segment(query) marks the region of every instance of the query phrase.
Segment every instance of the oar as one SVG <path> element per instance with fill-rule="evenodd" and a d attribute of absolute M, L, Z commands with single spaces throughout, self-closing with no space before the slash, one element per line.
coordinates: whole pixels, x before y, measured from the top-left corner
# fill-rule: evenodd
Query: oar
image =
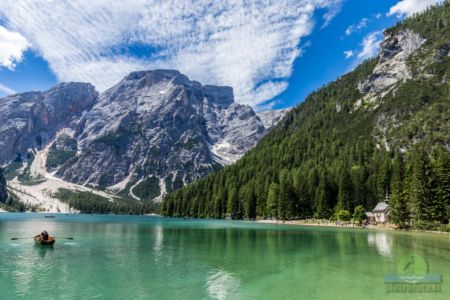
<path fill-rule="evenodd" d="M 35 237 L 15 237 L 11 238 L 11 240 L 27 239 L 33 238 Z M 75 238 L 71 237 L 53 237 L 55 238 L 64 239 L 72 240 Z"/>

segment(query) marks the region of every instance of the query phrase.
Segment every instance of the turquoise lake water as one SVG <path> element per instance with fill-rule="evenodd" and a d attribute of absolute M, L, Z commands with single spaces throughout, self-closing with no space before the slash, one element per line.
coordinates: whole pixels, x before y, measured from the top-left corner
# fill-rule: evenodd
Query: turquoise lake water
<path fill-rule="evenodd" d="M 139 216 L 58 215 L 53 219 L 47 219 L 41 214 L 22 214 L 0 213 L 0 299 L 450 299 L 450 236 L 437 234 L 386 232 L 364 229 L 287 226 L 231 221 L 167 219 L 157 217 Z M 401 259 L 410 254 L 422 256 L 428 261 L 429 273 L 443 275 L 442 292 L 430 294 L 410 293 L 400 294 L 386 293 L 383 275 L 396 273 Z M 35 246 L 32 239 L 11 241 L 10 237 L 22 237 L 33 236 L 45 228 L 51 235 L 75 237 L 73 241 L 58 239 L 53 248 Z"/>

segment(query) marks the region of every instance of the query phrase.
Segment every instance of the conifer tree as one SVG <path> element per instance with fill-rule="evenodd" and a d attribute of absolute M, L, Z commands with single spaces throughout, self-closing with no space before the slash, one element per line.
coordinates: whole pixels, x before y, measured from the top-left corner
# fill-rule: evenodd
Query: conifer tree
<path fill-rule="evenodd" d="M 332 213 L 331 193 L 328 179 L 326 175 L 322 174 L 320 178 L 319 184 L 316 191 L 315 204 L 316 202 L 316 217 L 321 218 L 327 218 L 331 217 Z"/>
<path fill-rule="evenodd" d="M 401 228 L 407 228 L 410 222 L 410 214 L 407 203 L 407 198 L 404 192 L 403 184 L 404 176 L 404 165 L 402 156 L 398 151 L 394 157 L 394 161 L 392 171 L 391 192 L 389 201 L 390 209 L 390 220 Z"/>
<path fill-rule="evenodd" d="M 278 215 L 278 202 L 279 188 L 278 184 L 274 182 L 270 184 L 267 199 L 267 208 L 268 212 L 267 212 L 269 217 L 277 217 Z"/>
<path fill-rule="evenodd" d="M 343 166 L 340 173 L 338 197 L 337 211 L 342 210 L 347 210 L 351 211 L 353 210 L 352 191 L 353 190 L 352 183 L 350 175 L 348 171 L 348 167 L 344 166 Z"/>
<path fill-rule="evenodd" d="M 239 204 L 238 195 L 237 191 L 235 187 L 232 187 L 229 192 L 228 197 L 227 208 L 227 212 L 231 219 L 235 219 L 239 218 Z"/>
<path fill-rule="evenodd" d="M 410 193 L 409 194 L 410 206 L 412 213 L 412 220 L 416 226 L 421 227 L 426 226 L 426 223 L 431 220 L 431 210 L 432 190 L 430 184 L 431 173 L 430 168 L 428 154 L 422 145 L 419 145 L 412 149 L 412 159 L 411 163 L 412 165 Z"/>
<path fill-rule="evenodd" d="M 432 212 L 432 219 L 439 221 L 442 223 L 448 223 L 449 218 L 450 206 L 450 153 L 440 145 L 435 149 L 434 154 L 435 158 L 432 170 L 433 170 L 434 185 L 434 198 Z"/>

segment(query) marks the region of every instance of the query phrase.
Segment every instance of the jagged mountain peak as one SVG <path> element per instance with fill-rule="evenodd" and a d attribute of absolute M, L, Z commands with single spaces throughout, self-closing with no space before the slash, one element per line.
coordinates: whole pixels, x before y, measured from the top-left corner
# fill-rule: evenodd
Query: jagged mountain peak
<path fill-rule="evenodd" d="M 99 94 L 96 90 L 94 86 L 89 83 L 77 82 L 64 82 L 58 84 L 54 87 L 43 93 L 44 100 L 46 104 L 51 105 L 57 110 L 67 111 L 67 114 L 78 110 L 77 107 L 80 109 L 88 109 L 97 99 Z"/>
<path fill-rule="evenodd" d="M 180 71 L 168 69 L 156 69 L 154 70 L 144 70 L 131 72 L 131 73 L 124 77 L 124 80 L 130 81 L 131 80 L 141 80 L 142 78 L 149 77 L 149 76 L 158 81 L 163 80 L 170 80 L 177 76 L 181 75 Z"/>
<path fill-rule="evenodd" d="M 185 75 L 176 70 L 164 69 L 157 69 L 155 70 L 135 71 L 126 76 L 117 84 L 104 93 L 108 97 L 117 92 L 122 93 L 125 89 L 129 92 L 146 91 L 150 94 L 158 93 L 162 96 L 158 98 L 166 98 L 175 99 L 177 97 L 167 96 L 167 92 L 170 88 L 177 87 L 173 92 L 179 93 L 182 90 L 187 90 L 190 92 L 185 96 L 189 96 L 184 100 L 189 100 L 191 95 L 198 99 L 206 98 L 210 101 L 222 106 L 228 106 L 234 103 L 233 87 L 226 86 L 208 85 L 204 85 L 194 80 L 190 79 Z"/>
<path fill-rule="evenodd" d="M 259 117 L 250 106 L 238 104 L 234 101 L 233 88 L 225 86 L 203 85 L 174 70 L 151 70 L 132 72 L 118 83 L 100 95 L 96 104 L 80 118 L 74 137 L 77 142 L 76 155 L 66 162 L 57 167 L 57 175 L 69 181 L 80 184 L 108 187 L 139 199 L 147 197 L 133 194 L 133 190 L 138 190 L 150 181 L 156 195 L 201 177 L 222 166 L 232 163 L 255 145 L 267 130 Z"/>
<path fill-rule="evenodd" d="M 41 92 L 30 92 L 8 96 L 0 99 L 1 103 L 0 114 L 0 162 L 7 162 L 18 155 L 24 157 L 30 148 L 41 148 L 55 136 L 55 133 L 64 127 L 74 127 L 76 122 L 83 112 L 90 109 L 97 102 L 98 93 L 93 86 L 87 83 L 70 82 L 68 83 L 61 83 L 52 88 L 47 91 Z"/>
<path fill-rule="evenodd" d="M 157 69 L 153 70 L 145 70 L 132 72 L 128 75 L 123 78 L 124 79 L 117 84 L 122 85 L 127 84 L 136 85 L 137 88 L 142 88 L 149 87 L 156 84 L 167 83 L 174 85 L 178 85 L 188 87 L 195 85 L 196 86 L 201 86 L 200 82 L 192 81 L 186 76 L 182 74 L 177 70 L 163 69 Z"/>
<path fill-rule="evenodd" d="M 11 104 L 8 109 L 0 109 L 0 118 L 10 121 L 10 126 L 0 127 L 0 142 L 5 144 L 7 138 L 20 140 L 19 147 L 2 147 L 0 153 L 5 162 L 14 159 L 15 151 L 25 154 L 31 149 L 39 157 L 40 165 L 46 164 L 39 172 L 40 176 L 47 172 L 75 184 L 107 188 L 122 195 L 141 200 L 149 200 L 191 181 L 200 178 L 222 166 L 232 163 L 256 144 L 267 131 L 261 119 L 250 106 L 234 102 L 233 88 L 226 86 L 203 85 L 174 70 L 148 70 L 132 72 L 114 86 L 99 95 L 89 83 L 61 83 L 47 91 L 26 93 L 4 98 L 2 103 Z M 29 135 L 8 136 L 16 126 L 29 131 Z M 27 115 L 35 113 L 38 122 L 29 123 Z M 18 121 L 13 121 L 12 114 L 19 112 L 22 118 Z M 18 101 L 25 107 L 20 110 L 14 109 Z M 9 152 L 6 157 L 2 151 Z"/>

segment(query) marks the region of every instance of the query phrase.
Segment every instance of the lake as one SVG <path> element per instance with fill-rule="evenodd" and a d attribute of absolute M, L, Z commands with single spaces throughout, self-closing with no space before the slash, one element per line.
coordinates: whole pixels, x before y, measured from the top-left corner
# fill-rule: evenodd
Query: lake
<path fill-rule="evenodd" d="M 450 299 L 450 235 L 418 233 L 387 232 L 364 229 L 275 225 L 241 221 L 203 220 L 186 220 L 145 216 L 71 215 L 56 214 L 54 219 L 44 218 L 43 214 L 24 214 L 0 213 L 0 299 L 7 299 L 259 299 Z M 384 275 L 397 273 L 400 262 L 410 255 L 422 256 L 428 264 L 429 273 L 443 275 L 442 291 L 438 293 L 386 293 Z M 35 246 L 32 239 L 11 240 L 10 237 L 31 237 L 45 229 L 52 235 L 63 237 L 74 237 L 74 240 L 58 239 L 53 248 Z"/>

